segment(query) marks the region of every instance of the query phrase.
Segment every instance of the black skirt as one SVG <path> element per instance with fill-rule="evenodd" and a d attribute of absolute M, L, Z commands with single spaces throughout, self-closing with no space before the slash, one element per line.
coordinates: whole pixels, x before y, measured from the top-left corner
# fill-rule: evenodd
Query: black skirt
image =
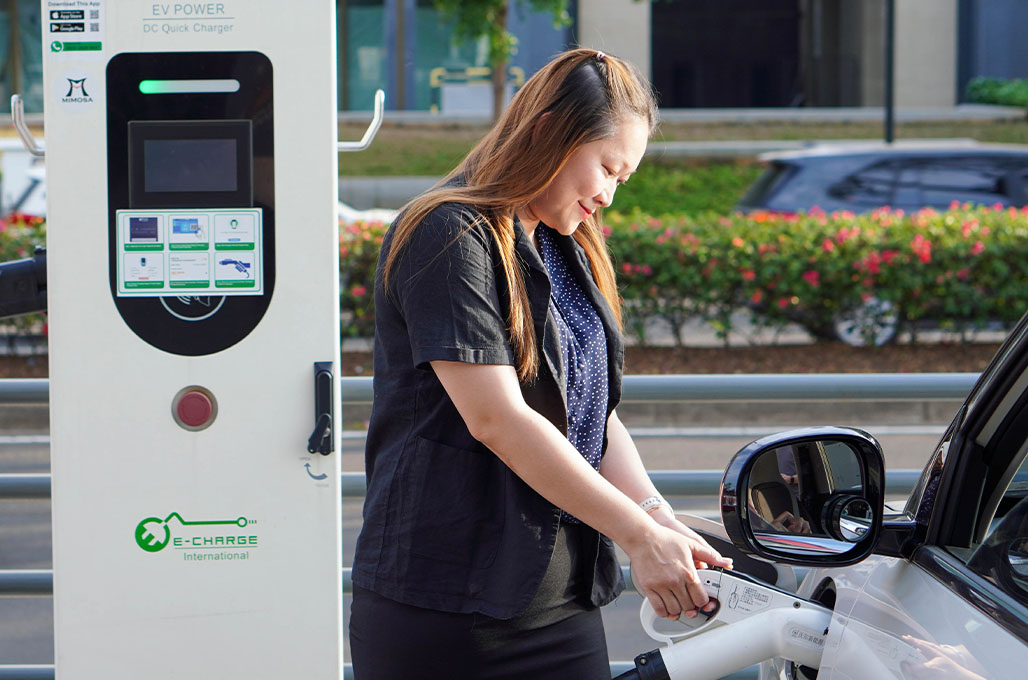
<path fill-rule="evenodd" d="M 505 621 L 476 613 L 458 614 L 415 607 L 390 600 L 365 589 L 354 586 L 349 628 L 351 657 L 355 680 L 408 680 L 412 678 L 477 680 L 610 679 L 609 661 L 600 610 L 590 604 L 581 575 L 588 552 L 582 545 L 584 530 L 580 525 L 561 523 L 553 553 L 538 592 L 523 615 Z"/>

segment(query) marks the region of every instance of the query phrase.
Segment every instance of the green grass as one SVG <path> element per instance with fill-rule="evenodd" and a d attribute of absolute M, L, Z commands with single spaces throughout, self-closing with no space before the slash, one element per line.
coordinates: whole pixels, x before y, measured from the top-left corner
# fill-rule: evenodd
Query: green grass
<path fill-rule="evenodd" d="M 342 153 L 339 158 L 339 172 L 345 176 L 374 175 L 424 175 L 441 176 L 453 168 L 486 132 L 486 127 L 450 125 L 393 125 L 385 124 L 368 150 L 358 153 Z M 798 124 L 792 123 L 719 124 L 715 123 L 672 123 L 664 122 L 653 141 L 764 139 L 796 140 L 881 138 L 883 128 L 880 122 Z M 949 122 L 901 124 L 897 126 L 897 138 L 973 138 L 983 142 L 1019 143 L 1028 144 L 1028 120 L 1020 121 L 953 123 Z M 361 124 L 340 125 L 340 140 L 359 139 L 365 130 Z"/>
<path fill-rule="evenodd" d="M 656 215 L 671 213 L 695 214 L 711 211 L 722 213 L 730 212 L 740 197 L 762 171 L 761 166 L 754 163 L 717 162 L 705 164 L 671 165 L 654 163 L 644 164 L 627 183 L 617 190 L 612 208 L 627 214 L 637 207 L 647 214 Z"/>
<path fill-rule="evenodd" d="M 693 160 L 644 162 L 634 177 L 617 192 L 614 208 L 627 213 L 637 207 L 650 214 L 671 212 L 692 214 L 708 211 L 727 213 L 760 173 L 761 167 L 749 159 L 733 162 Z M 488 129 L 481 126 L 430 124 L 385 124 L 367 151 L 339 154 L 340 176 L 381 176 L 422 175 L 440 177 L 454 168 Z M 798 124 L 794 123 L 672 123 L 664 122 L 653 141 L 768 139 L 793 140 L 882 138 L 882 123 L 876 122 Z M 972 138 L 984 142 L 1028 144 L 1028 120 L 1020 121 L 954 123 L 950 122 L 910 123 L 897 126 L 897 138 Z M 365 130 L 362 124 L 340 125 L 340 139 L 359 139 Z"/>
<path fill-rule="evenodd" d="M 424 175 L 441 177 L 456 166 L 486 132 L 486 128 L 442 128 L 434 126 L 393 126 L 383 125 L 370 147 L 361 153 L 339 153 L 339 175 L 344 176 L 387 176 Z M 363 134 L 363 127 L 359 125 L 340 125 L 339 140 L 359 140 Z"/>
<path fill-rule="evenodd" d="M 729 140 L 752 139 L 769 140 L 866 139 L 883 139 L 883 122 L 871 122 L 831 123 L 737 123 L 733 124 L 701 123 L 662 123 L 654 141 Z M 1021 121 L 979 122 L 924 122 L 900 124 L 896 125 L 896 138 L 972 138 L 982 142 L 1015 143 L 1028 144 L 1028 119 Z"/>

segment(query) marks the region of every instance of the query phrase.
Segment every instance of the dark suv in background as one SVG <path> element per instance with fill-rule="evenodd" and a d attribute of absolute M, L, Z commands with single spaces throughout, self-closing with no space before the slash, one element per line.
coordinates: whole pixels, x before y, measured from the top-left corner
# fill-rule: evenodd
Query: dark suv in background
<path fill-rule="evenodd" d="M 823 144 L 805 150 L 762 154 L 759 159 L 769 166 L 738 203 L 737 209 L 744 212 L 759 210 L 787 213 L 808 211 L 815 206 L 829 212 L 846 210 L 861 213 L 883 206 L 910 211 L 926 207 L 945 209 L 954 201 L 988 205 L 1028 205 L 1028 145 L 980 144 L 971 140 L 941 140 L 886 143 L 880 142 L 856 142 L 841 144 Z"/>

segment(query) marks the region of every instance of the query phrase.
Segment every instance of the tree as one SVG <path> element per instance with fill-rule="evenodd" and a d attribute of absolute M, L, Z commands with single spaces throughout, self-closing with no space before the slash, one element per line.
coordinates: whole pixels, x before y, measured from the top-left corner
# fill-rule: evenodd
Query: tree
<path fill-rule="evenodd" d="M 432 0 L 444 18 L 455 21 L 454 40 L 460 42 L 474 42 L 484 37 L 488 40 L 488 64 L 492 71 L 492 86 L 493 98 L 492 115 L 495 122 L 503 110 L 507 68 L 510 58 L 517 52 L 517 39 L 507 29 L 508 10 L 511 5 L 519 7 L 527 5 L 533 10 L 548 13 L 554 17 L 554 28 L 568 25 L 571 20 L 567 10 L 568 0 Z"/>

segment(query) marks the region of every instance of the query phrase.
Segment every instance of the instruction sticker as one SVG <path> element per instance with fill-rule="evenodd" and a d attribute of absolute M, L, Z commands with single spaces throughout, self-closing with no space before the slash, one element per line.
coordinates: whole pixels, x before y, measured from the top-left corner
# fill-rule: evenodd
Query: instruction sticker
<path fill-rule="evenodd" d="M 216 247 L 220 250 L 253 250 L 256 242 L 255 231 L 255 224 L 252 216 L 246 215 L 223 214 L 215 216 L 215 235 Z"/>
<path fill-rule="evenodd" d="M 253 253 L 234 253 L 230 255 L 221 254 L 217 255 L 216 272 L 216 287 L 221 288 L 252 288 L 256 283 L 254 279 L 255 263 Z"/>
<path fill-rule="evenodd" d="M 164 288 L 165 284 L 163 272 L 163 254 L 145 254 L 125 253 L 124 258 L 124 284 L 127 289 L 134 290 L 144 289 L 148 290 Z"/>
<path fill-rule="evenodd" d="M 188 288 L 194 290 L 200 288 L 208 288 L 210 284 L 210 255 L 206 253 L 201 254 L 185 253 L 169 253 L 169 287 L 174 288 Z"/>
<path fill-rule="evenodd" d="M 182 296 L 197 295 L 256 295 L 263 294 L 262 211 L 258 208 L 177 210 L 119 210 L 116 215 L 119 254 L 117 276 L 119 297 L 166 295 Z"/>
<path fill-rule="evenodd" d="M 169 250 L 206 250 L 210 249 L 209 232 L 209 217 L 205 214 L 186 214 L 177 216 L 172 216 L 169 237 Z"/>
<path fill-rule="evenodd" d="M 154 250 L 158 251 L 163 250 L 163 228 L 161 216 L 139 216 L 129 218 L 122 226 L 127 233 L 123 234 L 126 251 Z"/>
<path fill-rule="evenodd" d="M 44 14 L 42 21 L 44 48 L 52 55 L 58 55 L 76 59 L 101 59 L 103 55 L 106 12 L 105 7 L 105 0 L 47 0 L 44 5 Z"/>

